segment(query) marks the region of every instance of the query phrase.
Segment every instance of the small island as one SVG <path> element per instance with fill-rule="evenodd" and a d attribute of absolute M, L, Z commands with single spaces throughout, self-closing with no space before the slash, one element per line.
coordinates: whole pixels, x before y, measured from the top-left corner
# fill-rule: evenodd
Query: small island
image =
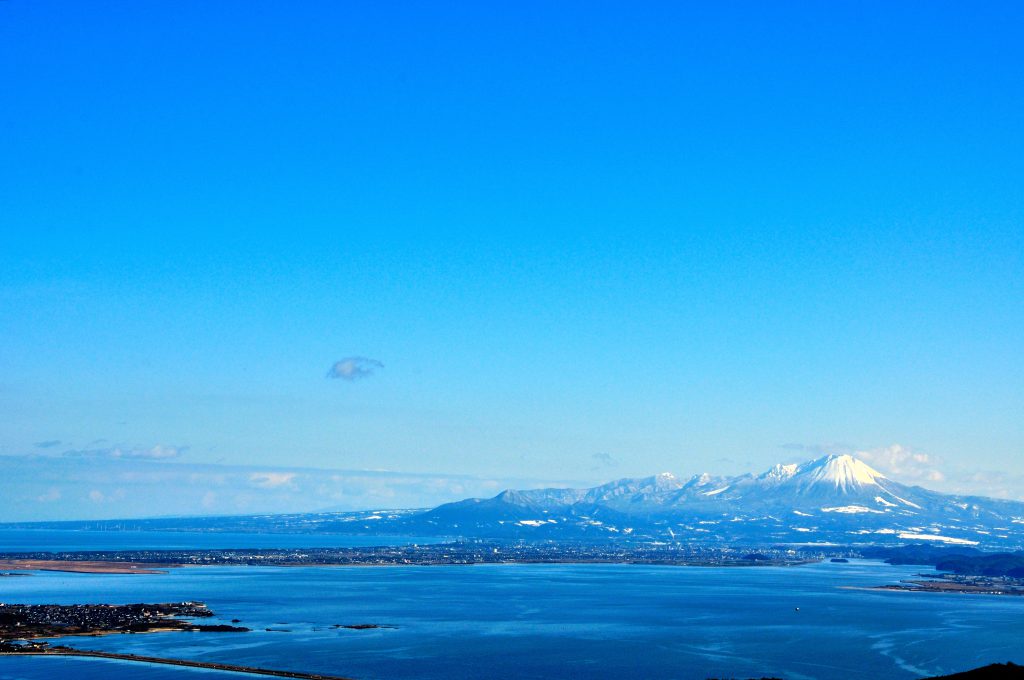
<path fill-rule="evenodd" d="M 398 626 L 387 624 L 362 623 L 360 624 L 335 624 L 330 627 L 336 629 L 363 630 L 380 629 L 397 629 Z"/>

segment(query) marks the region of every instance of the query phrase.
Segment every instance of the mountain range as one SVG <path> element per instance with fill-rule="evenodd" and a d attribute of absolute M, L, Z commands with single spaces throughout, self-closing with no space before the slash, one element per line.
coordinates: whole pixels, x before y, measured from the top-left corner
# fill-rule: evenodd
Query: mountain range
<path fill-rule="evenodd" d="M 668 472 L 645 478 L 626 478 L 588 489 L 507 490 L 489 499 L 471 499 L 450 503 L 400 520 L 419 533 L 526 538 L 623 537 L 729 543 L 878 543 L 920 541 L 952 545 L 1018 546 L 1024 543 L 1024 503 L 981 497 L 950 495 L 896 482 L 851 455 L 831 455 L 799 464 L 777 465 L 759 475 L 715 476 L 704 473 L 683 480 Z"/>
<path fill-rule="evenodd" d="M 523 540 L 681 542 L 721 545 L 815 544 L 872 545 L 907 543 L 1004 549 L 1024 548 L 1024 502 L 946 494 L 894 481 L 851 455 L 830 455 L 799 464 L 776 465 L 763 473 L 721 477 L 705 473 L 682 479 L 668 472 L 644 478 L 624 478 L 588 489 L 556 488 L 504 491 L 491 498 L 473 498 L 424 509 L 154 519 L 89 522 L 37 523 L 36 527 L 68 528 L 326 533 Z"/>

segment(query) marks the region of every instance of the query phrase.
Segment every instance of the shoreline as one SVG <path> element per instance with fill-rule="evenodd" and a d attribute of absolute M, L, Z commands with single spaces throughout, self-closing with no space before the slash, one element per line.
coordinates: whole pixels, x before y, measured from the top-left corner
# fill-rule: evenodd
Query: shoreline
<path fill-rule="evenodd" d="M 982 586 L 973 586 L 965 587 L 961 584 L 957 584 L 958 587 L 943 587 L 927 584 L 913 585 L 850 586 L 837 586 L 838 589 L 877 592 L 913 593 L 923 593 L 953 595 L 978 596 L 985 595 L 1005 597 L 1019 597 L 1024 596 L 1024 591 L 1016 590 L 1003 590 Z"/>
<path fill-rule="evenodd" d="M 94 658 L 139 663 L 176 666 L 245 674 L 289 678 L 300 680 L 353 680 L 349 677 L 270 669 L 212 662 L 207 662 L 106 652 L 79 650 L 67 648 L 42 651 L 12 652 L 0 652 L 0 657 L 19 657 L 32 656 Z"/>
<path fill-rule="evenodd" d="M 5 559 L 0 561 L 0 569 L 19 571 L 47 571 L 73 573 L 106 574 L 167 574 L 167 569 L 182 566 L 175 564 L 156 564 L 137 562 L 120 562 L 100 560 L 52 560 L 30 559 Z"/>
<path fill-rule="evenodd" d="M 384 562 L 369 561 L 319 562 L 285 562 L 257 563 L 245 561 L 206 564 L 196 563 L 167 563 L 125 562 L 105 560 L 64 560 L 8 559 L 0 560 L 0 569 L 28 572 L 41 571 L 88 574 L 131 575 L 167 575 L 171 569 L 212 567 L 292 568 L 309 567 L 327 568 L 366 567 L 390 568 L 415 567 L 485 567 L 519 565 L 576 565 L 653 566 L 715 568 L 795 567 L 818 563 L 820 559 L 774 560 L 757 561 L 725 560 L 721 562 L 710 560 L 672 560 L 554 559 L 527 559 L 518 560 L 465 562 L 458 561 Z M 28 574 L 8 574 L 22 576 Z"/>

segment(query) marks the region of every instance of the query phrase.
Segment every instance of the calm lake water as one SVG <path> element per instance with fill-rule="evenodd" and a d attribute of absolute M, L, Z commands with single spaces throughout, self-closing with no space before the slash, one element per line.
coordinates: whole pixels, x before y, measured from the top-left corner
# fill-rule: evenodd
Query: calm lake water
<path fill-rule="evenodd" d="M 777 676 L 790 679 L 909 678 L 960 670 L 996 661 L 1024 660 L 1024 598 L 879 592 L 844 588 L 892 583 L 918 570 L 857 560 L 849 564 L 826 563 L 788 568 L 704 568 L 601 565 L 523 565 L 456 567 L 362 567 L 308 568 L 213 567 L 177 569 L 166 575 L 87 575 L 44 573 L 27 578 L 0 578 L 0 601 L 38 603 L 170 601 L 204 599 L 223 621 L 239 618 L 253 633 L 170 633 L 73 639 L 79 647 L 343 675 L 362 679 L 445 678 L 692 678 Z M 0 678 L 40 679 L 53 677 L 175 679 L 226 674 L 88 660 L 1 658 Z M 331 624 L 386 623 L 398 628 L 360 631 L 330 628 Z"/>

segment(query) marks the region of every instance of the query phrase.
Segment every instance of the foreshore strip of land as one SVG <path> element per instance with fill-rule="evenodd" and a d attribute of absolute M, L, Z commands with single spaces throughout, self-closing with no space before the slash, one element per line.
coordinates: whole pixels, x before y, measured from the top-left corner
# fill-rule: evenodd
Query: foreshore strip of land
<path fill-rule="evenodd" d="M 247 674 L 307 680 L 353 680 L 346 677 L 303 672 L 269 669 L 229 664 L 145 656 L 73 649 L 69 648 L 52 648 L 44 651 L 0 652 L 0 656 L 55 656 L 97 658 L 151 664 L 159 664 Z"/>
<path fill-rule="evenodd" d="M 78 573 L 109 574 L 161 574 L 166 573 L 166 568 L 178 565 L 166 564 L 155 565 L 147 563 L 133 562 L 123 562 L 103 560 L 68 560 L 46 559 L 0 559 L 0 569 L 19 571 L 52 571 Z"/>
<path fill-rule="evenodd" d="M 924 592 L 966 594 L 978 594 L 1024 596 L 1024 583 L 1019 579 L 1013 579 L 1001 577 L 980 577 L 945 575 L 918 580 L 906 580 L 898 584 L 891 584 L 875 587 L 874 590 L 882 590 L 906 592 Z"/>

